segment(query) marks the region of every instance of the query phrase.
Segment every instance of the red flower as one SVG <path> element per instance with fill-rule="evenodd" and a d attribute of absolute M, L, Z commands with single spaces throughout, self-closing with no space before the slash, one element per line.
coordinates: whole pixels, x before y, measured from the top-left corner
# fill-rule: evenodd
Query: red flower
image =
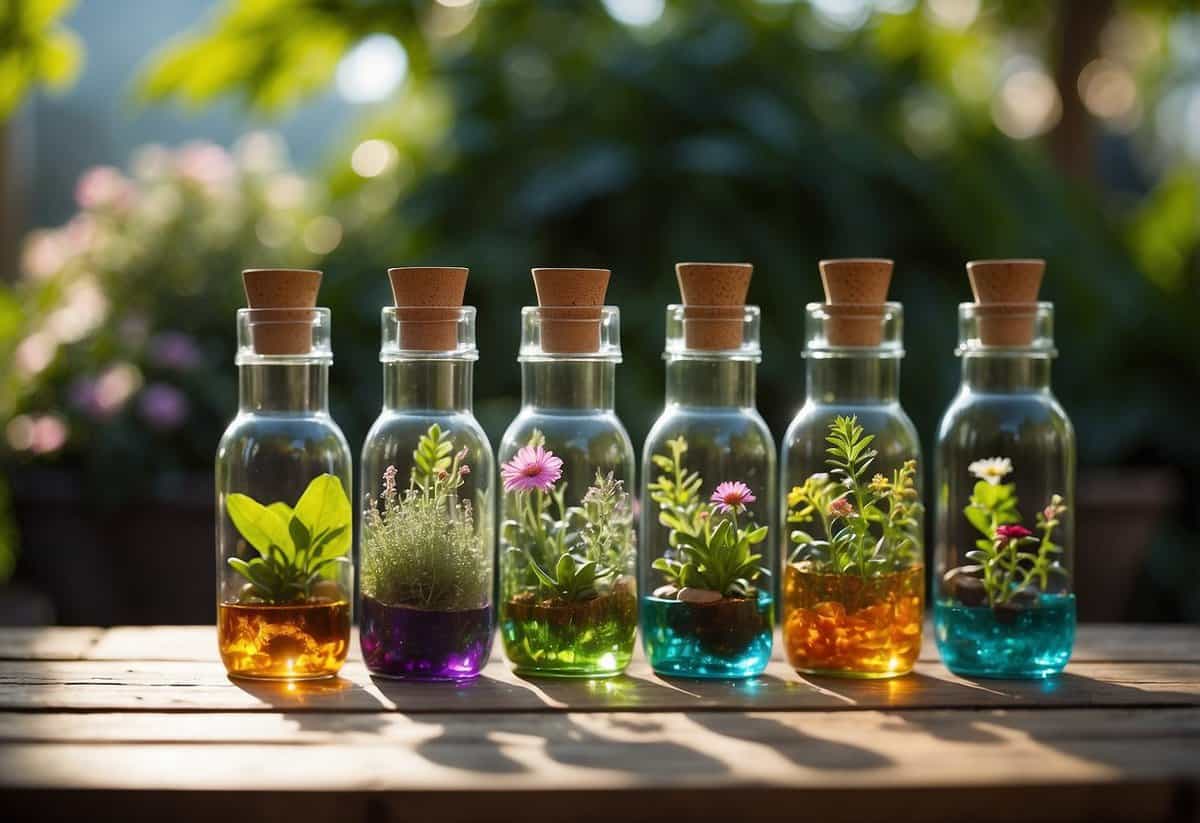
<path fill-rule="evenodd" d="M 1020 525 L 1013 524 L 998 526 L 995 531 L 995 539 L 1005 541 L 1026 538 L 1032 536 L 1032 532 L 1028 529 Z"/>

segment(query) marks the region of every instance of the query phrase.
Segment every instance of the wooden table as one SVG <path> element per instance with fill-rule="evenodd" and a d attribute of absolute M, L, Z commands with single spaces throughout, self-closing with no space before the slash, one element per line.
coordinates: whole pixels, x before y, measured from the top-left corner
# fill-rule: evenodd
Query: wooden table
<path fill-rule="evenodd" d="M 511 675 L 498 653 L 483 678 L 465 685 L 396 683 L 370 679 L 356 653 L 337 680 L 285 686 L 230 682 L 215 655 L 214 631 L 208 627 L 0 630 L 0 820 L 55 818 L 183 821 L 196 819 L 381 821 L 702 819 L 857 820 L 1200 820 L 1200 626 L 1091 626 L 1082 627 L 1074 660 L 1063 677 L 1044 682 L 968 681 L 948 674 L 928 647 L 914 674 L 888 682 L 800 678 L 778 659 L 763 676 L 743 683 L 657 679 L 639 659 L 625 677 L 595 681 L 526 681 Z"/>

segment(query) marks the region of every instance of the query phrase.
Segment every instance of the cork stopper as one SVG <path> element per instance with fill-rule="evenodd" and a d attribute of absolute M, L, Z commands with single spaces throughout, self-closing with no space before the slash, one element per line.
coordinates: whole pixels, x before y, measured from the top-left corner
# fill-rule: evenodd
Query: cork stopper
<path fill-rule="evenodd" d="M 1044 275 L 1045 261 L 1039 259 L 974 260 L 967 263 L 968 276 L 977 306 L 980 340 L 984 345 L 1001 346 L 1027 346 L 1033 343 L 1039 289 Z"/>
<path fill-rule="evenodd" d="M 310 353 L 312 346 L 312 311 L 315 307 L 322 276 L 321 271 L 302 269 L 247 269 L 242 272 L 243 283 L 249 309 L 296 310 L 275 312 L 269 321 L 252 323 L 251 329 L 254 351 L 261 355 L 294 355 Z"/>
<path fill-rule="evenodd" d="M 463 302 L 469 269 L 462 267 L 398 267 L 387 270 L 399 321 L 399 344 L 401 349 L 423 351 L 452 351 L 458 346 L 458 321 Z"/>
<path fill-rule="evenodd" d="M 826 298 L 825 310 L 828 315 L 826 330 L 827 341 L 832 345 L 872 347 L 882 343 L 885 308 L 894 262 L 887 259 L 852 258 L 819 261 L 819 267 Z"/>
<path fill-rule="evenodd" d="M 579 268 L 533 268 L 532 273 L 542 317 L 541 346 L 545 353 L 594 353 L 600 350 L 600 329 L 601 313 L 610 276 L 609 269 Z"/>
<path fill-rule="evenodd" d="M 675 266 L 684 309 L 684 334 L 686 349 L 717 351 L 738 349 L 742 345 L 744 309 L 753 266 L 747 263 L 679 263 Z"/>

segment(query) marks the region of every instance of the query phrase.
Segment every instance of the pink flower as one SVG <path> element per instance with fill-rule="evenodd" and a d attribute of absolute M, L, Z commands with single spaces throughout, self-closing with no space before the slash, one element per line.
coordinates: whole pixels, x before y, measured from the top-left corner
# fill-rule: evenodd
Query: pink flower
<path fill-rule="evenodd" d="M 501 473 L 505 491 L 549 491 L 562 475 L 563 461 L 541 446 L 525 446 L 519 450 L 513 458 L 502 466 Z"/>
<path fill-rule="evenodd" d="M 460 467 L 459 472 L 460 476 L 466 476 L 470 474 L 471 470 L 468 464 L 464 464 Z"/>
<path fill-rule="evenodd" d="M 845 518 L 855 513 L 855 509 L 852 503 L 846 498 L 842 497 L 831 502 L 829 506 L 829 514 L 836 518 Z"/>
<path fill-rule="evenodd" d="M 384 498 L 390 498 L 396 494 L 396 479 L 398 472 L 397 468 L 393 465 L 389 465 L 383 472 L 384 490 Z"/>
<path fill-rule="evenodd" d="M 78 181 L 75 191 L 76 203 L 83 209 L 98 209 L 110 206 L 124 208 L 131 204 L 134 194 L 133 187 L 119 170 L 110 166 L 97 166 L 86 171 Z"/>
<path fill-rule="evenodd" d="M 1006 541 L 1016 539 L 1020 539 L 1032 536 L 1032 532 L 1028 529 L 1020 525 L 1012 524 L 998 526 L 995 531 L 995 536 L 998 541 Z"/>
<path fill-rule="evenodd" d="M 726 481 L 719 484 L 714 491 L 710 499 L 719 513 L 726 513 L 730 511 L 740 512 L 744 510 L 747 504 L 755 502 L 756 498 L 749 487 L 741 481 Z"/>

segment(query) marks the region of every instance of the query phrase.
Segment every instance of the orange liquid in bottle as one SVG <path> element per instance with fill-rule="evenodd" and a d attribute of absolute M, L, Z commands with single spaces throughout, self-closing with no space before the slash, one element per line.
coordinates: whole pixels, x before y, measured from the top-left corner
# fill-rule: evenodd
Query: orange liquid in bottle
<path fill-rule="evenodd" d="M 351 617 L 349 602 L 343 600 L 291 605 L 262 605 L 223 603 L 218 608 L 218 639 L 221 657 L 229 674 L 238 677 L 270 679 L 304 679 L 333 676 L 341 669 L 348 651 Z"/>

